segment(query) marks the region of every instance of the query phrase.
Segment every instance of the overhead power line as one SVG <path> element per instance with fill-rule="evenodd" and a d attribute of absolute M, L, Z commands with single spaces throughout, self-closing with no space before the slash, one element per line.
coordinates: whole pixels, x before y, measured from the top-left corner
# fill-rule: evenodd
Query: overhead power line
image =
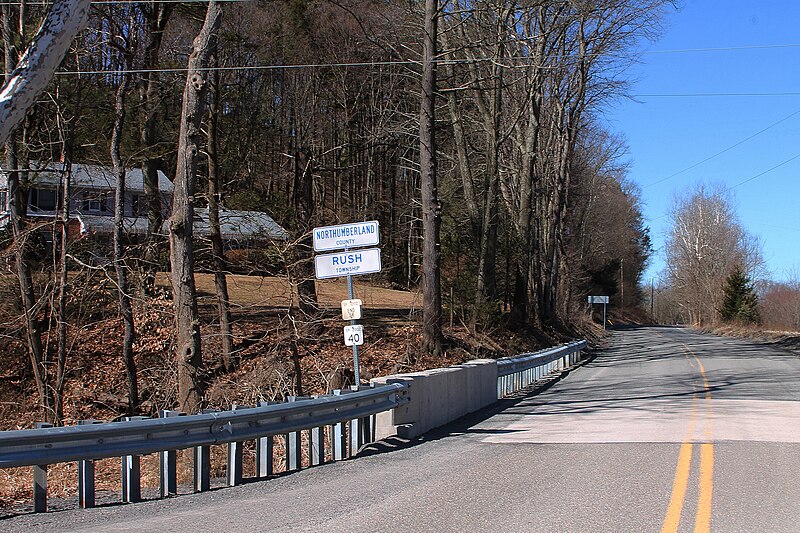
<path fill-rule="evenodd" d="M 679 54 L 690 53 L 713 52 L 741 51 L 752 50 L 778 49 L 793 48 L 800 48 L 800 43 L 786 43 L 782 44 L 750 45 L 723 47 L 713 47 L 697 48 L 677 49 L 655 50 L 644 51 L 645 54 Z"/>
<path fill-rule="evenodd" d="M 775 127 L 799 114 L 800 114 L 800 110 L 798 110 L 751 135 L 720 151 L 704 159 L 666 177 L 660 179 L 643 187 L 643 189 L 651 187 L 664 182 L 695 168 L 715 158 L 728 152 L 737 147 Z"/>
<path fill-rule="evenodd" d="M 752 181 L 785 165 L 800 158 L 800 153 L 764 171 L 759 173 L 736 184 L 726 189 L 726 192 L 732 190 Z"/>
<path fill-rule="evenodd" d="M 800 96 L 800 92 L 723 92 L 701 93 L 656 93 L 632 94 L 631 96 L 635 98 L 695 98 L 718 97 L 766 97 L 789 96 Z"/>
<path fill-rule="evenodd" d="M 725 189 L 724 192 L 728 192 L 753 181 L 769 173 L 794 161 L 800 159 L 800 152 L 792 157 L 785 160 L 767 169 L 741 181 Z M 666 213 L 658 217 L 648 219 L 648 222 L 653 222 L 668 217 Z"/>

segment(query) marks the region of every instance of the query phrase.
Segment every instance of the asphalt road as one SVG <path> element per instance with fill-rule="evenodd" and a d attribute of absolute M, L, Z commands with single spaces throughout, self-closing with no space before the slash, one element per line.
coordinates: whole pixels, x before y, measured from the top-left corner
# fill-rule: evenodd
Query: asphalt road
<path fill-rule="evenodd" d="M 136 504 L 22 516 L 0 520 L 0 530 L 9 531 L 398 531 L 649 531 L 800 532 L 800 359 L 786 352 L 737 340 L 700 335 L 681 328 L 643 328 L 614 332 L 612 346 L 543 391 L 523 395 L 406 445 L 382 444 L 382 452 L 354 460 L 314 468 L 280 478 L 202 494 Z"/>

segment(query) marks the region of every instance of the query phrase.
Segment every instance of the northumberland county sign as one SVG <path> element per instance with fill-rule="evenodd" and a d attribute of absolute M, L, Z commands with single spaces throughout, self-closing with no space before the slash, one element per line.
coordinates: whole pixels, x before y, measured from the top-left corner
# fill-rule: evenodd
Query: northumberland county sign
<path fill-rule="evenodd" d="M 381 256 L 379 248 L 372 248 L 360 250 L 318 255 L 314 257 L 315 263 L 315 271 L 317 279 L 323 279 L 376 273 L 381 271 Z"/>
<path fill-rule="evenodd" d="M 367 222 L 359 222 L 339 225 L 314 228 L 313 233 L 313 249 L 317 252 L 379 245 L 379 226 L 377 221 L 369 221 Z"/>

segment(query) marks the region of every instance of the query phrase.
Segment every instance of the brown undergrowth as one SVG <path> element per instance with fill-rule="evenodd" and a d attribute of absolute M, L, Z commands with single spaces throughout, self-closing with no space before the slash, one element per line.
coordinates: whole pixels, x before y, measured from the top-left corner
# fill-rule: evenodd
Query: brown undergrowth
<path fill-rule="evenodd" d="M 233 329 L 237 366 L 234 372 L 224 372 L 219 357 L 219 335 L 215 320 L 215 303 L 212 276 L 197 275 L 201 310 L 207 408 L 227 409 L 234 405 L 256 405 L 258 401 L 281 400 L 289 395 L 318 394 L 349 385 L 352 380 L 352 351 L 343 344 L 339 302 L 348 295 L 345 283 L 338 281 L 317 284 L 321 310 L 313 316 L 302 316 L 294 305 L 296 294 L 286 279 L 239 276 L 230 276 L 229 283 L 234 319 Z M 483 357 L 496 358 L 525 352 L 554 343 L 556 334 L 512 331 L 500 325 L 473 334 L 457 317 L 445 330 L 445 352 L 439 356 L 416 353 L 421 340 L 418 311 L 421 297 L 417 293 L 394 290 L 357 283 L 356 296 L 364 301 L 365 343 L 360 352 L 362 378 L 441 367 Z M 124 415 L 127 404 L 127 382 L 121 351 L 122 320 L 113 316 L 96 319 L 70 331 L 71 346 L 65 391 L 65 424 L 70 425 L 85 419 L 114 420 Z M 142 403 L 139 414 L 154 416 L 162 409 L 174 409 L 175 395 L 171 302 L 165 296 L 136 302 L 137 339 L 135 349 Z M 4 335 L 0 340 L 0 430 L 31 428 L 41 419 L 35 385 L 29 371 L 20 327 L 8 309 Z M 16 507 L 31 500 L 32 468 L 0 469 L 0 507 Z M 48 474 L 48 493 L 59 498 L 76 496 L 76 466 L 72 464 L 51 465 Z M 119 459 L 96 462 L 96 490 L 120 492 Z M 158 487 L 159 475 L 156 455 L 142 459 L 142 487 Z M 224 476 L 225 454 L 223 447 L 213 447 L 212 476 Z M 179 483 L 191 483 L 191 457 L 179 455 Z M 245 449 L 245 472 L 253 469 L 254 451 Z M 277 439 L 276 472 L 282 470 L 280 439 Z M 597 333 L 588 324 L 584 333 Z M 299 357 L 299 365 L 294 364 L 293 357 Z"/>
<path fill-rule="evenodd" d="M 725 324 L 713 327 L 702 328 L 702 331 L 721 336 L 737 337 L 771 345 L 791 351 L 796 355 L 800 355 L 800 332 L 794 331 L 786 331 L 772 330 L 759 325 L 731 324 Z"/>

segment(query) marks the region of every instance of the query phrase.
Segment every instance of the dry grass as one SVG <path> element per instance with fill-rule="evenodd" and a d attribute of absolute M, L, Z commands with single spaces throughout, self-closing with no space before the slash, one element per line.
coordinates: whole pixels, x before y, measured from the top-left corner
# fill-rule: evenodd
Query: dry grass
<path fill-rule="evenodd" d="M 800 355 L 800 332 L 768 330 L 756 325 L 730 324 L 727 324 L 710 328 L 703 328 L 703 331 L 717 335 L 747 339 L 768 344 L 786 349 Z"/>
<path fill-rule="evenodd" d="M 286 278 L 236 275 L 228 275 L 227 280 L 230 300 L 234 305 L 244 307 L 273 307 L 284 308 L 297 302 L 296 288 Z M 375 309 L 404 309 L 419 308 L 422 303 L 421 293 L 389 289 L 370 285 L 356 277 L 354 281 L 356 298 L 361 299 L 365 307 Z M 347 285 L 345 278 L 335 280 L 317 280 L 316 284 L 319 302 L 323 308 L 338 308 L 341 301 L 348 298 Z M 215 295 L 214 278 L 212 274 L 195 274 L 197 292 L 202 296 L 211 296 Z M 165 287 L 170 286 L 167 273 L 161 273 L 156 280 L 158 284 Z"/>
<path fill-rule="evenodd" d="M 295 369 L 290 358 L 293 346 L 300 359 L 304 394 L 314 394 L 340 387 L 338 380 L 347 379 L 353 363 L 351 350 L 343 345 L 341 334 L 342 321 L 336 312 L 348 292 L 345 279 L 317 282 L 319 304 L 327 311 L 313 328 L 294 324 L 286 310 L 297 302 L 296 290 L 286 278 L 228 275 L 229 294 L 235 310 L 234 339 L 240 361 L 235 372 L 214 374 L 218 348 L 218 332 L 213 311 L 215 288 L 212 274 L 196 274 L 196 284 L 204 308 L 203 341 L 204 364 L 212 377 L 205 394 L 210 407 L 226 409 L 232 404 L 253 406 L 256 401 L 278 399 L 293 393 Z M 407 311 L 421 307 L 421 294 L 368 285 L 369 279 L 356 277 L 355 296 L 364 302 L 369 333 L 360 354 L 361 378 L 447 366 L 475 358 L 510 355 L 551 343 L 532 331 L 514 332 L 497 325 L 474 334 L 457 322 L 444 330 L 448 340 L 446 352 L 438 356 L 418 353 L 422 334 L 416 317 Z M 120 321 L 115 317 L 102 316 L 76 333 L 76 344 L 70 356 L 65 412 L 68 425 L 79 419 L 109 420 L 120 414 L 126 399 L 124 366 L 120 354 Z M 149 394 L 143 405 L 144 414 L 173 406 L 175 394 L 171 301 L 167 297 L 150 300 L 136 314 L 138 338 L 135 348 L 141 389 Z M 20 354 L 7 352 L 2 360 L 8 370 L 0 375 L 0 411 L 8 429 L 31 427 L 38 418 L 37 396 L 31 380 L 20 380 L 14 369 L 25 363 Z M 31 468 L 0 469 L 0 506 L 20 511 L 30 506 L 32 482 Z M 52 465 L 48 473 L 50 494 L 54 497 L 76 498 L 76 474 L 75 464 Z M 120 490 L 119 459 L 97 461 L 95 478 L 99 497 L 117 499 Z M 159 478 L 156 454 L 141 458 L 142 487 L 153 494 Z M 212 476 L 224 476 L 225 458 L 224 445 L 212 447 Z M 178 455 L 179 484 L 191 482 L 191 457 L 187 451 Z M 283 471 L 283 439 L 276 439 L 275 472 Z M 245 472 L 252 472 L 254 465 L 253 449 L 245 448 Z M 162 273 L 156 283 L 169 288 L 169 277 Z"/>

